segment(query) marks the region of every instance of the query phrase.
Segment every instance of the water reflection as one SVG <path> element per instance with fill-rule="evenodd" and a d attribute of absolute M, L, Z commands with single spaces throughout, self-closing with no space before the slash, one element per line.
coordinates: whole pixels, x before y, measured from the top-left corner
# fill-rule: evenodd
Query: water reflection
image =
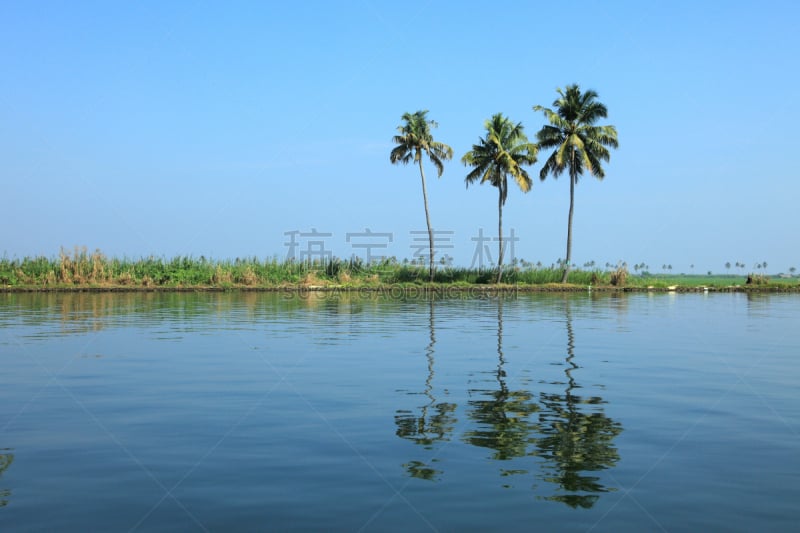
<path fill-rule="evenodd" d="M 604 414 L 605 401 L 597 395 L 579 395 L 575 320 L 591 321 L 599 328 L 607 324 L 609 308 L 624 316 L 629 299 L 615 296 L 565 297 L 546 295 L 519 300 L 502 297 L 462 302 L 438 301 L 433 294 L 421 299 L 394 299 L 379 295 L 311 293 L 301 297 L 296 295 L 246 293 L 228 294 L 79 294 L 15 295 L 0 299 L 0 317 L 11 317 L 29 332 L 46 336 L 110 328 L 137 328 L 184 335 L 249 330 L 266 338 L 275 352 L 293 353 L 284 344 L 298 338 L 307 339 L 316 346 L 351 345 L 354 352 L 364 346 L 378 346 L 388 339 L 414 334 L 419 351 L 415 364 L 426 367 L 416 379 L 411 408 L 397 410 L 392 403 L 395 436 L 414 444 L 415 456 L 392 459 L 394 465 L 402 463 L 408 477 L 434 481 L 443 476 L 444 452 L 467 449 L 474 455 L 486 453 L 494 476 L 498 465 L 502 476 L 525 474 L 542 482 L 535 489 L 545 500 L 565 503 L 572 507 L 591 507 L 602 493 L 613 490 L 603 485 L 599 472 L 615 466 L 620 458 L 613 441 L 623 428 Z M 515 319 L 522 308 L 525 317 L 566 331 L 566 357 L 560 357 L 565 377 L 542 383 L 540 391 L 509 371 L 518 363 Z M 469 345 L 473 333 L 490 344 L 487 349 L 495 363 L 485 363 L 483 382 L 452 390 L 464 414 L 443 390 L 441 364 L 472 365 L 470 361 L 441 358 Z M 10 465 L 14 455 L 0 450 L 0 476 Z M 476 312 L 489 320 L 488 330 L 472 329 Z M 0 489 L 0 504 L 6 505 L 10 491 Z M 437 309 L 440 332 L 437 340 Z M 449 334 L 457 330 L 459 339 Z M 456 327 L 450 324 L 456 315 Z"/>
<path fill-rule="evenodd" d="M 751 292 L 746 292 L 746 299 L 747 305 L 746 307 L 748 316 L 755 318 L 763 318 L 770 317 L 774 312 L 774 306 L 771 301 L 771 294 L 767 293 Z"/>
<path fill-rule="evenodd" d="M 573 374 L 580 368 L 575 362 L 575 337 L 570 299 L 564 299 L 564 307 L 567 336 L 566 379 L 566 388 L 563 393 L 540 393 L 541 411 L 539 415 L 539 437 L 535 440 L 536 455 L 544 459 L 542 479 L 558 486 L 558 492 L 544 499 L 564 503 L 574 508 L 591 508 L 599 498 L 598 494 L 614 490 L 603 485 L 599 477 L 585 474 L 614 467 L 619 459 L 618 451 L 613 445 L 614 438 L 622 432 L 622 425 L 605 415 L 601 405 L 606 402 L 598 396 L 582 397 L 573 392 L 580 387 Z"/>
<path fill-rule="evenodd" d="M 435 358 L 436 333 L 435 326 L 435 298 L 431 296 L 429 302 L 429 317 L 428 322 L 429 342 L 425 350 L 428 372 L 423 393 L 427 401 L 419 409 L 419 413 L 407 410 L 397 410 L 395 417 L 395 422 L 397 426 L 396 435 L 420 445 L 430 450 L 436 442 L 448 441 L 457 421 L 455 414 L 457 404 L 445 402 L 438 402 L 434 394 Z M 421 461 L 411 461 L 403 466 L 411 477 L 429 480 L 436 480 L 443 472 Z"/>
<path fill-rule="evenodd" d="M 493 373 L 497 384 L 492 390 L 472 389 L 468 393 L 476 398 L 468 402 L 470 409 L 468 415 L 478 426 L 464 435 L 465 441 L 472 445 L 493 450 L 492 459 L 503 461 L 530 455 L 529 446 L 535 442 L 536 423 L 530 416 L 539 410 L 534 394 L 526 390 L 510 390 L 506 382 L 505 360 L 503 349 L 503 297 L 497 299 L 497 347 L 498 365 Z M 527 470 L 517 469 L 513 470 L 505 469 L 503 474 L 524 474 Z"/>
<path fill-rule="evenodd" d="M 566 330 L 565 379 L 542 383 L 544 390 L 538 393 L 526 385 L 512 386 L 518 380 L 505 371 L 508 365 L 504 348 L 504 329 L 507 325 L 504 309 L 511 304 L 501 297 L 496 300 L 496 344 L 497 364 L 480 386 L 469 387 L 466 414 L 472 425 L 462 435 L 463 443 L 490 451 L 489 460 L 500 462 L 500 477 L 532 475 L 545 482 L 543 500 L 563 503 L 573 508 L 590 508 L 597 502 L 600 494 L 615 490 L 604 485 L 598 473 L 615 466 L 620 457 L 612 441 L 623 431 L 621 425 L 604 414 L 605 401 L 600 396 L 576 394 L 581 387 L 574 376 L 580 367 L 576 361 L 576 339 L 571 298 L 566 298 L 551 308 L 561 316 Z M 434 391 L 436 334 L 435 319 L 435 303 L 432 299 L 429 304 L 429 341 L 425 350 L 427 361 L 427 379 L 420 395 L 425 397 L 426 402 L 415 410 L 398 410 L 395 415 L 396 435 L 432 451 L 436 442 L 449 441 L 456 424 L 456 404 L 438 401 Z M 443 473 L 435 459 L 429 463 L 416 460 L 403 464 L 410 477 L 436 481 Z M 534 490 L 541 491 L 543 486 L 537 485 Z"/>
<path fill-rule="evenodd" d="M 0 473 L 0 480 L 3 474 L 13 462 L 14 456 L 8 449 L 0 450 Z M 0 488 L 0 507 L 5 507 L 8 503 L 8 498 L 10 497 L 11 493 L 10 489 Z"/>

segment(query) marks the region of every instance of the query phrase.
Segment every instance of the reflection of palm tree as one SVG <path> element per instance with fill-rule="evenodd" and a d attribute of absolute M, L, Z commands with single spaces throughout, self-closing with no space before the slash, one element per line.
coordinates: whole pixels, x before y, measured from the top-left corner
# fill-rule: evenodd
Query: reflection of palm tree
<path fill-rule="evenodd" d="M 606 416 L 598 406 L 605 403 L 600 397 L 583 398 L 572 393 L 579 387 L 572 373 L 580 367 L 574 361 L 575 340 L 569 301 L 565 301 L 567 339 L 567 367 L 565 371 L 568 386 L 563 394 L 541 394 L 542 411 L 539 417 L 541 436 L 536 443 L 536 454 L 546 460 L 544 479 L 559 486 L 563 493 L 547 497 L 549 501 L 560 501 L 572 507 L 591 508 L 598 499 L 598 494 L 612 490 L 603 486 L 598 477 L 583 475 L 584 472 L 594 472 L 613 467 L 620 458 L 612 441 L 622 430 L 621 425 Z M 588 413 L 579 411 L 579 405 L 591 405 L 593 412 Z"/>
<path fill-rule="evenodd" d="M 498 364 L 496 372 L 497 390 L 474 390 L 469 392 L 480 394 L 482 398 L 468 402 L 472 408 L 470 416 L 478 424 L 477 428 L 466 433 L 465 438 L 467 442 L 475 446 L 489 448 L 494 450 L 493 458 L 497 460 L 508 460 L 529 455 L 528 448 L 532 443 L 535 424 L 529 421 L 530 415 L 538 410 L 538 406 L 533 401 L 534 395 L 526 390 L 510 391 L 505 381 L 506 374 L 504 369 L 505 361 L 503 350 L 503 298 L 498 297 L 498 315 L 497 342 Z M 523 471 L 514 471 L 514 473 L 526 473 Z"/>
<path fill-rule="evenodd" d="M 10 466 L 14 459 L 14 455 L 10 453 L 0 453 L 0 478 L 4 471 Z M 8 500 L 6 498 L 10 497 L 11 491 L 8 489 L 0 489 L 0 507 L 4 507 L 8 504 Z"/>
<path fill-rule="evenodd" d="M 406 410 L 397 410 L 395 417 L 395 422 L 397 426 L 396 436 L 413 441 L 431 450 L 434 443 L 448 440 L 457 421 L 454 415 L 457 405 L 452 403 L 442 402 L 438 403 L 433 393 L 434 365 L 434 359 L 436 339 L 435 334 L 435 306 L 434 299 L 432 295 L 429 304 L 429 343 L 426 350 L 428 373 L 423 394 L 427 397 L 428 402 L 422 406 L 420 416 L 416 417 L 412 411 Z M 413 461 L 404 465 L 411 476 L 431 480 L 435 479 L 440 472 L 419 461 Z"/>

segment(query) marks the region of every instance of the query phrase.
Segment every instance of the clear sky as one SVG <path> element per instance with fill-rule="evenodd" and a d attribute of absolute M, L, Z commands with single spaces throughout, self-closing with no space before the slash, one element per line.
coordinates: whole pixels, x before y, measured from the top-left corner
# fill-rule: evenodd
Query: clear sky
<path fill-rule="evenodd" d="M 346 234 L 365 230 L 394 234 L 386 249 L 373 251 L 404 258 L 414 254 L 411 232 L 426 229 L 417 168 L 390 165 L 391 139 L 403 113 L 425 108 L 439 124 L 434 137 L 452 146 L 456 154 L 439 180 L 427 166 L 432 222 L 436 230 L 451 231 L 447 252 L 465 267 L 472 262 L 478 230 L 494 237 L 497 225 L 496 188 L 463 184 L 467 170 L 458 160 L 483 133 L 483 121 L 499 111 L 522 123 L 532 138 L 545 120 L 531 106 L 552 104 L 558 88 L 574 82 L 597 91 L 619 133 L 620 148 L 612 153 L 603 182 L 584 176 L 576 190 L 573 261 L 648 263 L 654 272 L 671 263 L 675 272 L 724 271 L 724 262 L 768 263 L 770 273 L 800 266 L 800 171 L 796 163 L 800 109 L 800 5 L 796 2 L 685 1 L 663 2 L 391 2 L 364 0 L 349 2 L 3 2 L 0 6 L 0 194 L 3 218 L 0 251 L 10 257 L 57 254 L 60 247 L 85 246 L 119 256 L 286 257 L 287 232 L 328 232 L 324 247 L 342 258 L 356 252 Z M 564 256 L 570 187 L 566 178 L 538 182 L 528 195 L 512 188 L 504 212 L 505 227 L 516 232 L 515 257 L 548 264 Z"/>

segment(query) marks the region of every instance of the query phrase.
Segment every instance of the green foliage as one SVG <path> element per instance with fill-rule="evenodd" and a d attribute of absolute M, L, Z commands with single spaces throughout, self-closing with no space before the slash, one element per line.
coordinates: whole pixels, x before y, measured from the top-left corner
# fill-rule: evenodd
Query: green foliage
<path fill-rule="evenodd" d="M 538 149 L 535 144 L 529 143 L 521 123 L 514 124 L 510 119 L 498 113 L 485 122 L 486 134 L 461 158 L 464 165 L 474 167 L 465 178 L 467 186 L 476 182 L 483 183 L 487 182 L 499 190 L 501 205 L 506 203 L 508 184 L 507 177 L 511 176 L 523 192 L 531 190 L 532 182 L 524 166 L 535 164 Z"/>
<path fill-rule="evenodd" d="M 401 119 L 405 123 L 397 127 L 398 135 L 393 137 L 393 141 L 397 146 L 390 152 L 390 161 L 394 164 L 400 163 L 405 164 L 412 162 L 417 163 L 421 162 L 423 155 L 427 155 L 436 168 L 440 178 L 444 170 L 443 161 L 452 159 L 453 149 L 444 143 L 434 141 L 431 130 L 439 126 L 436 122 L 427 118 L 428 110 L 420 110 L 414 113 L 404 113 Z"/>
<path fill-rule="evenodd" d="M 543 112 L 549 124 L 544 126 L 536 135 L 541 148 L 554 150 L 540 171 L 540 179 L 544 180 L 550 174 L 557 178 L 565 169 L 575 182 L 585 170 L 600 180 L 605 176 L 601 161 L 609 162 L 610 154 L 608 147 L 618 148 L 617 132 L 614 126 L 600 126 L 595 124 L 598 119 L 607 117 L 607 107 L 596 100 L 598 95 L 594 90 L 581 91 L 578 85 L 574 84 L 558 90 L 560 97 L 552 103 L 556 111 L 536 105 L 533 110 Z"/>
<path fill-rule="evenodd" d="M 282 261 L 276 258 L 260 259 L 255 257 L 230 260 L 214 260 L 203 257 L 181 256 L 176 257 L 108 258 L 98 250 L 90 254 L 84 249 L 76 249 L 69 253 L 63 250 L 57 257 L 0 258 L 0 287 L 39 288 L 188 288 L 199 287 L 228 288 L 276 288 L 285 286 L 370 287 L 392 284 L 420 285 L 430 283 L 427 266 L 406 261 L 401 263 L 392 258 L 369 264 L 357 257 L 346 259 L 334 258 L 324 261 Z M 775 289 L 799 287 L 797 278 L 768 278 L 762 274 L 738 275 L 721 275 L 651 274 L 645 271 L 636 276 L 629 273 L 624 262 L 614 265 L 607 264 L 605 270 L 598 268 L 570 270 L 568 280 L 571 285 L 597 288 L 619 286 L 642 289 L 651 288 L 662 289 L 674 286 L 688 288 L 749 286 Z M 503 267 L 502 275 L 505 284 L 522 287 L 555 284 L 562 280 L 563 260 L 548 266 L 520 261 Z M 497 270 L 445 266 L 436 271 L 433 283 L 465 287 L 496 283 Z"/>

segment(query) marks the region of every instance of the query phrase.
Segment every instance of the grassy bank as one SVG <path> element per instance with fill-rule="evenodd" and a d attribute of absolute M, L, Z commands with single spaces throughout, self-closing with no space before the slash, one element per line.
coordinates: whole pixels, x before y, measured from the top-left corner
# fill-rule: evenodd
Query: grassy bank
<path fill-rule="evenodd" d="M 427 267 L 406 262 L 401 263 L 392 259 L 373 264 L 366 264 L 357 258 L 350 260 L 333 259 L 325 262 L 300 262 L 253 258 L 227 260 L 187 257 L 164 258 L 152 257 L 133 259 L 108 257 L 99 251 L 90 253 L 85 248 L 62 252 L 56 257 L 28 257 L 21 259 L 0 258 L 0 290 L 126 289 L 176 289 L 209 288 L 226 289 L 239 288 L 268 289 L 272 288 L 379 287 L 391 284 L 428 285 Z M 622 289 L 729 289 L 739 287 L 772 290 L 800 290 L 800 278 L 774 279 L 761 275 L 753 275 L 749 286 L 745 275 L 631 275 L 624 267 L 611 270 L 572 270 L 567 281 L 571 288 L 585 287 Z M 508 266 L 503 275 L 503 284 L 525 288 L 559 288 L 561 268 L 529 266 L 523 267 Z M 491 285 L 495 276 L 495 270 L 442 267 L 435 274 L 435 284 L 464 287 Z"/>

